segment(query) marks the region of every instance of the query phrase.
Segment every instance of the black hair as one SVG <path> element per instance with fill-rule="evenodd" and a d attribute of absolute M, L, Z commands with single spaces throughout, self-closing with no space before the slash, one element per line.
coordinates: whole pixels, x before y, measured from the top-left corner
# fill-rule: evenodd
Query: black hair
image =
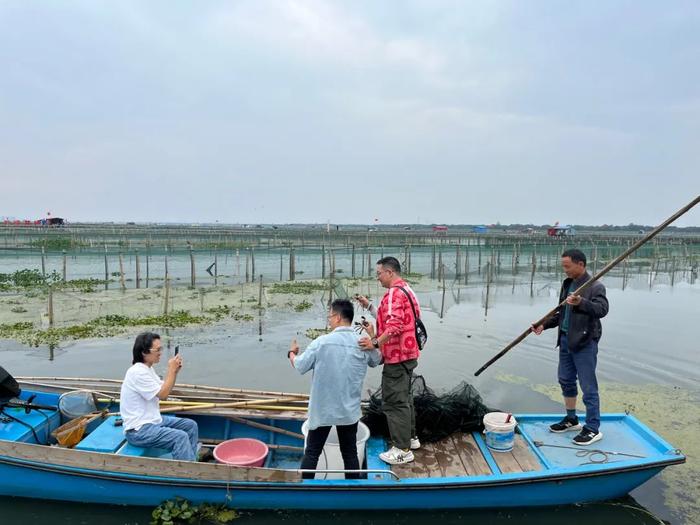
<path fill-rule="evenodd" d="M 144 363 L 144 354 L 150 353 L 154 341 L 160 339 L 160 335 L 152 332 L 145 332 L 138 335 L 135 340 L 133 348 L 133 357 L 132 364 L 140 363 Z"/>
<path fill-rule="evenodd" d="M 349 323 L 352 323 L 354 316 L 354 309 L 353 305 L 350 300 L 344 299 L 335 299 L 331 304 L 331 310 L 335 313 L 341 316 L 343 320 Z"/>
<path fill-rule="evenodd" d="M 569 257 L 573 263 L 577 263 L 582 262 L 585 268 L 587 262 L 585 254 L 581 250 L 575 249 L 571 249 L 564 251 L 561 257 Z"/>
<path fill-rule="evenodd" d="M 384 257 L 380 259 L 376 262 L 377 265 L 381 265 L 391 270 L 397 274 L 401 274 L 401 266 L 398 260 L 394 257 L 388 256 L 389 257 Z"/>

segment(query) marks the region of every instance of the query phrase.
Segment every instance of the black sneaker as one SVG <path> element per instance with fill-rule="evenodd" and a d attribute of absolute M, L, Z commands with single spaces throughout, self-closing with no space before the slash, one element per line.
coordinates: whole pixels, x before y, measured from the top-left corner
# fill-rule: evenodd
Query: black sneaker
<path fill-rule="evenodd" d="M 602 432 L 595 432 L 589 429 L 585 428 L 577 435 L 573 439 L 573 444 L 584 446 L 589 445 L 602 439 L 603 435 Z"/>
<path fill-rule="evenodd" d="M 570 418 L 566 415 L 560 422 L 550 425 L 550 431 L 556 433 L 562 433 L 564 432 L 581 430 L 582 427 L 579 422 L 578 417 Z"/>

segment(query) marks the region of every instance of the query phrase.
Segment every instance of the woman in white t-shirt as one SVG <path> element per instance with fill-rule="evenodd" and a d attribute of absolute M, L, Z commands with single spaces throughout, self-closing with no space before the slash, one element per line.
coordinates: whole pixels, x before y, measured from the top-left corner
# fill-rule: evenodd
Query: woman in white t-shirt
<path fill-rule="evenodd" d="M 193 420 L 169 416 L 160 416 L 159 400 L 166 400 L 174 386 L 177 375 L 182 366 L 182 359 L 179 355 L 169 359 L 167 374 L 164 381 L 158 377 L 152 367 L 159 362 L 162 349 L 159 335 L 151 332 L 139 334 L 134 342 L 132 366 L 127 370 L 121 389 L 120 412 L 123 420 L 126 439 L 132 445 L 147 448 L 159 448 L 169 450 L 175 460 L 196 460 L 198 448 L 198 426 Z"/>

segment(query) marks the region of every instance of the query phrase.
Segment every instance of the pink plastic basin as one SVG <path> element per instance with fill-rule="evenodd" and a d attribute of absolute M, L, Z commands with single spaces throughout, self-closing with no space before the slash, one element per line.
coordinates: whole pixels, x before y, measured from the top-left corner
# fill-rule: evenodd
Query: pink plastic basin
<path fill-rule="evenodd" d="M 261 467 L 264 463 L 269 451 L 268 446 L 261 441 L 249 438 L 237 438 L 222 442 L 214 448 L 213 455 L 218 462 L 232 465 L 241 466 Z"/>

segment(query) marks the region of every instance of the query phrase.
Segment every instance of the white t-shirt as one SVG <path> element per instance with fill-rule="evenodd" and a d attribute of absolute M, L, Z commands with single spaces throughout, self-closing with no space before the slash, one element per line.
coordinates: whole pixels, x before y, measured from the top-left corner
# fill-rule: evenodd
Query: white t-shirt
<path fill-rule="evenodd" d="M 138 430 L 145 424 L 159 424 L 163 421 L 160 413 L 158 393 L 162 386 L 163 382 L 156 374 L 153 368 L 141 363 L 136 363 L 129 368 L 126 374 L 121 388 L 120 413 L 123 420 L 125 432 L 132 429 Z"/>

